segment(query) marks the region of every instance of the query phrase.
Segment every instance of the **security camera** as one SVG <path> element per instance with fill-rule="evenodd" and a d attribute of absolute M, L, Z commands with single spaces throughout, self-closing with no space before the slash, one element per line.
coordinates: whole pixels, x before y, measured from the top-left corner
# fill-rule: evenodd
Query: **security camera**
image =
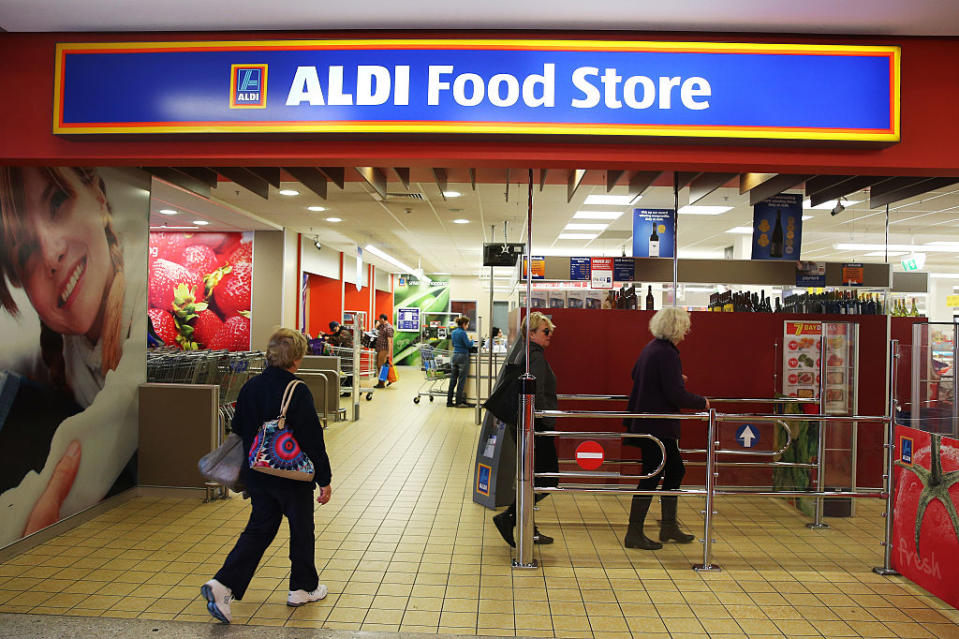
<path fill-rule="evenodd" d="M 315 238 L 313 243 L 315 247 L 317 250 L 321 250 L 322 248 L 321 242 L 317 239 L 316 240 Z"/>
<path fill-rule="evenodd" d="M 840 214 L 844 211 L 846 207 L 842 204 L 841 197 L 837 199 L 835 207 L 830 212 L 833 217 Z"/>

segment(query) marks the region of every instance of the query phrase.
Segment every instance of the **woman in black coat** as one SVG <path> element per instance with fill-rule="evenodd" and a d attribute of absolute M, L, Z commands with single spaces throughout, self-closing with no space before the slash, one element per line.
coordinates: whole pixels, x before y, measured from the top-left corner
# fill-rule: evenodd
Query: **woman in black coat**
<path fill-rule="evenodd" d="M 657 312 L 650 321 L 649 328 L 654 337 L 644 348 L 632 371 L 633 386 L 628 403 L 628 413 L 678 413 L 682 409 L 709 409 L 708 399 L 686 391 L 679 351 L 677 345 L 690 330 L 690 316 L 683 308 L 667 307 Z M 638 490 L 655 490 L 662 479 L 662 490 L 674 490 L 680 487 L 685 470 L 678 444 L 680 436 L 680 419 L 633 419 L 627 418 L 624 423 L 629 433 L 643 433 L 655 436 L 663 443 L 666 454 L 664 467 L 658 475 L 638 481 Z M 643 526 L 652 498 L 647 495 L 633 495 L 628 528 L 624 541 L 625 547 L 649 550 L 661 549 L 662 544 L 646 537 L 643 531 Z M 672 540 L 682 543 L 690 543 L 694 537 L 681 531 L 676 520 L 678 496 L 661 496 L 662 518 L 659 538 L 661 542 Z M 662 460 L 662 453 L 656 442 L 647 438 L 626 438 L 624 443 L 641 448 L 643 474 L 648 475 L 656 469 Z"/>
<path fill-rule="evenodd" d="M 241 475 L 251 499 L 252 511 L 248 523 L 217 575 L 201 587 L 210 614 L 223 623 L 231 623 L 230 600 L 242 598 L 263 554 L 276 535 L 284 515 L 289 520 L 291 569 L 287 605 L 293 607 L 321 600 L 328 594 L 327 586 L 319 584 L 314 555 L 315 544 L 313 510 L 314 485 L 319 487 L 318 503 L 326 504 L 331 496 L 331 469 L 324 442 L 322 430 L 309 389 L 302 383 L 295 387 L 286 415 L 286 424 L 303 450 L 314 464 L 315 474 L 312 482 L 294 480 L 253 471 L 245 463 Z M 271 336 L 266 353 L 267 367 L 243 386 L 238 396 L 232 428 L 242 439 L 245 452 L 249 450 L 262 423 L 279 417 L 282 397 L 289 382 L 293 380 L 307 349 L 306 338 L 297 331 L 281 328 Z"/>

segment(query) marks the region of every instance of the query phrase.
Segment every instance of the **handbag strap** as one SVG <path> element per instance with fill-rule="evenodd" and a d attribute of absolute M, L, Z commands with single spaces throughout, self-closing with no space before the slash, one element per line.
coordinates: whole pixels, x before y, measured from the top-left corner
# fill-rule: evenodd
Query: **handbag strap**
<path fill-rule="evenodd" d="M 283 397 L 281 401 L 281 409 L 278 421 L 279 428 L 284 428 L 287 410 L 292 399 L 293 393 L 297 385 L 304 383 L 302 380 L 294 379 L 289 382 L 284 391 Z"/>

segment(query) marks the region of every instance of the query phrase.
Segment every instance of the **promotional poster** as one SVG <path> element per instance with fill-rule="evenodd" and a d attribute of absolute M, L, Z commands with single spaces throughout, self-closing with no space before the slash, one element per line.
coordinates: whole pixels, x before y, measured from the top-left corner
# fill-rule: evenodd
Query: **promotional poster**
<path fill-rule="evenodd" d="M 427 275 L 425 280 L 417 280 L 412 276 L 400 277 L 394 292 L 393 308 L 397 309 L 404 308 L 420 308 L 420 326 L 426 326 L 431 320 L 439 320 L 442 326 L 446 326 L 451 320 L 451 316 L 446 315 L 450 310 L 449 276 Z M 396 331 L 394 335 L 394 365 L 418 365 L 420 361 L 418 346 L 421 333 Z M 430 316 L 430 312 L 442 314 Z M 397 317 L 392 321 L 396 325 Z"/>
<path fill-rule="evenodd" d="M 753 237 L 751 259 L 776 260 L 785 260 L 794 261 L 799 260 L 801 253 L 802 225 L 802 194 L 787 193 L 774 196 L 754 206 Z"/>
<path fill-rule="evenodd" d="M 673 257 L 675 212 L 671 209 L 642 209 L 638 208 L 633 210 L 633 242 L 632 257 Z"/>
<path fill-rule="evenodd" d="M 894 492 L 892 552 L 892 566 L 904 576 L 954 607 L 959 607 L 959 581 L 955 578 L 959 570 L 959 458 L 959 441 L 904 426 L 897 426 L 895 435 Z"/>
<path fill-rule="evenodd" d="M 0 169 L 0 393 L 0 505 L 0 547 L 98 503 L 106 496 L 133 486 L 138 427 L 137 386 L 145 381 L 147 320 L 145 307 L 150 176 L 137 170 L 60 167 L 4 167 Z"/>
<path fill-rule="evenodd" d="M 166 346 L 186 350 L 208 349 L 213 350 L 250 351 L 250 335 L 252 288 L 253 232 L 211 232 L 207 233 L 151 232 L 150 236 L 149 257 L 149 319 L 155 333 Z"/>

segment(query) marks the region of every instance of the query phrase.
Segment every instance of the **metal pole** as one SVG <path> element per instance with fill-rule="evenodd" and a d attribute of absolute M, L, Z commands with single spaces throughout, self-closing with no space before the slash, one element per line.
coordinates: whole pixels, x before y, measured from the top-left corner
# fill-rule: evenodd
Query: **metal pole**
<path fill-rule="evenodd" d="M 481 348 L 477 347 L 475 355 L 474 369 L 476 397 L 475 408 L 475 424 L 479 425 L 481 422 L 482 407 L 481 406 L 481 390 L 480 386 L 481 376 L 480 368 L 481 362 Z M 477 334 L 481 346 L 482 340 L 482 320 L 481 316 L 477 316 Z"/>
<path fill-rule="evenodd" d="M 490 265 L 490 283 L 489 306 L 490 311 L 489 346 L 489 371 L 487 390 L 487 397 L 492 394 L 492 376 L 493 362 L 492 358 L 493 348 L 493 326 L 494 288 L 494 267 Z M 495 230 L 495 225 L 491 225 L 491 231 L 490 242 L 494 242 Z M 506 223 L 504 220 L 504 245 L 507 241 L 506 228 Z"/>
<path fill-rule="evenodd" d="M 361 364 L 360 354 L 361 334 L 365 327 L 365 313 L 359 312 L 354 312 L 353 342 L 352 387 L 351 394 L 353 405 L 353 420 L 356 421 L 360 419 L 359 387 L 359 383 Z M 378 375 L 378 370 L 373 373 Z"/>
<path fill-rule="evenodd" d="M 827 323 L 822 321 L 821 326 L 819 381 L 818 387 L 819 397 L 819 415 L 826 415 L 825 383 L 826 373 L 826 351 Z M 818 493 L 822 493 L 824 488 L 826 436 L 825 432 L 826 422 L 819 420 L 818 425 L 817 464 L 817 475 L 816 484 Z M 823 522 L 823 513 L 824 501 L 821 496 L 816 498 L 814 521 L 806 524 L 807 528 L 828 528 L 829 526 Z"/>
<path fill-rule="evenodd" d="M 535 379 L 530 372 L 529 352 L 530 344 L 529 318 L 531 310 L 531 256 L 533 196 L 533 169 L 528 172 L 528 209 L 526 255 L 527 266 L 526 323 L 527 329 L 524 336 L 526 372 L 520 379 L 520 411 L 517 428 L 516 531 L 515 529 L 516 555 L 512 563 L 514 569 L 531 569 L 537 566 L 533 556 L 533 473 L 534 469 L 533 456 L 533 433 L 535 402 Z"/>
<path fill-rule="evenodd" d="M 722 569 L 717 565 L 710 563 L 711 547 L 712 540 L 711 536 L 712 518 L 715 513 L 713 504 L 716 479 L 718 475 L 716 471 L 716 447 L 721 444 L 716 439 L 716 409 L 710 407 L 709 414 L 707 441 L 706 472 L 706 489 L 704 518 L 703 560 L 702 564 L 694 564 L 693 569 L 697 571 L 718 571 Z"/>
<path fill-rule="evenodd" d="M 886 493 L 885 511 L 882 515 L 885 519 L 884 538 L 883 566 L 873 568 L 873 572 L 886 576 L 895 576 L 900 574 L 891 567 L 893 515 L 894 498 L 893 489 L 895 450 L 895 418 L 897 402 L 896 397 L 898 370 L 898 362 L 900 357 L 898 340 L 890 340 L 889 370 L 888 409 L 889 422 L 886 432 L 886 441 L 884 447 L 886 451 L 885 466 L 885 473 L 883 477 L 884 489 Z"/>
<path fill-rule="evenodd" d="M 674 192 L 673 239 L 673 276 L 672 287 L 673 307 L 677 306 L 678 300 L 678 207 L 679 200 L 678 193 L 678 172 L 674 172 L 673 180 Z"/>

